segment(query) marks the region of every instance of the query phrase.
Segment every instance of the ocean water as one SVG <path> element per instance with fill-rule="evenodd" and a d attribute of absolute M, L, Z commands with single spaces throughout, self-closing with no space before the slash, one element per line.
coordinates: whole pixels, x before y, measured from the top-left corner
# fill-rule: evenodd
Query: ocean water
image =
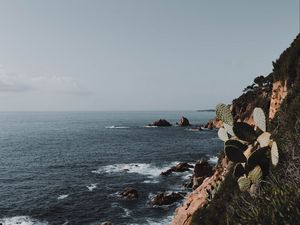
<path fill-rule="evenodd" d="M 73 225 L 98 224 L 109 219 L 117 225 L 130 224 L 169 224 L 177 204 L 161 207 L 150 207 L 149 198 L 159 191 L 188 191 L 181 186 L 192 172 L 173 174 L 167 177 L 163 177 L 158 174 L 179 162 L 188 162 L 192 163 L 201 158 L 209 159 L 212 164 L 222 147 L 222 142 L 218 140 L 216 131 L 192 131 L 187 128 L 179 127 L 153 128 L 146 127 L 147 124 L 160 118 L 165 118 L 174 124 L 182 115 L 187 117 L 193 124 L 205 123 L 215 115 L 211 112 L 0 112 L 0 223 L 5 225 L 18 224 L 24 225 L 43 224 L 69 224 Z M 117 195 L 118 191 L 122 191 L 126 187 L 132 187 L 138 190 L 139 196 L 138 200 L 124 200 Z"/>

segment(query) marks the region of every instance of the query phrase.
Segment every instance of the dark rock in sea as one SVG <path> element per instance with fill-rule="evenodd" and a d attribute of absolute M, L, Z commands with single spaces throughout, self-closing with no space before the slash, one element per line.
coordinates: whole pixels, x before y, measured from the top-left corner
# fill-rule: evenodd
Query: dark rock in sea
<path fill-rule="evenodd" d="M 149 124 L 149 126 L 157 126 L 164 127 L 171 126 L 173 125 L 166 120 L 164 119 L 159 119 L 159 120 L 152 122 L 154 123 Z"/>
<path fill-rule="evenodd" d="M 156 206 L 169 205 L 180 200 L 184 198 L 184 193 L 180 193 L 174 192 L 170 193 L 162 192 L 163 193 L 159 193 L 151 199 L 150 203 L 152 206 Z"/>
<path fill-rule="evenodd" d="M 104 221 L 106 222 L 101 223 L 101 225 L 115 225 L 113 223 L 109 221 Z M 1 224 L 0 223 L 0 225 L 1 225 Z"/>
<path fill-rule="evenodd" d="M 189 120 L 186 118 L 185 117 L 181 117 L 180 121 L 177 123 L 176 124 L 180 126 L 190 126 Z"/>
<path fill-rule="evenodd" d="M 212 176 L 213 172 L 213 169 L 211 165 L 205 160 L 200 160 L 198 161 L 197 161 L 194 168 L 193 179 L 193 184 L 192 188 L 195 189 L 201 185 L 203 181 L 206 177 Z"/>
<path fill-rule="evenodd" d="M 160 174 L 166 176 L 171 174 L 173 172 L 182 172 L 189 171 L 191 167 L 192 169 L 193 167 L 193 166 L 187 163 L 181 163 L 177 164 L 178 165 L 172 167 L 166 171 L 165 171 Z"/>
<path fill-rule="evenodd" d="M 121 193 L 120 191 L 120 195 L 123 197 L 131 200 L 132 199 L 137 199 L 138 197 L 138 193 L 136 189 L 130 187 L 126 187 Z"/>
<path fill-rule="evenodd" d="M 187 181 L 184 182 L 183 185 L 185 188 L 192 188 L 193 186 L 193 176 L 190 176 Z"/>

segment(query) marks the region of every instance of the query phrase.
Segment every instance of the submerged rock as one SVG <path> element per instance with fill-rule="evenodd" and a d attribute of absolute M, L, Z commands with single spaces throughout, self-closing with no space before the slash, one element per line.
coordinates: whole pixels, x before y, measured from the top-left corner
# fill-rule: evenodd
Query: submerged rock
<path fill-rule="evenodd" d="M 178 165 L 172 167 L 166 171 L 165 171 L 160 174 L 166 176 L 171 174 L 173 172 L 182 172 L 189 171 L 191 167 L 192 169 L 193 167 L 193 166 L 187 163 L 181 163 L 177 164 Z"/>
<path fill-rule="evenodd" d="M 173 125 L 166 120 L 164 119 L 159 119 L 159 120 L 152 122 L 154 123 L 149 124 L 149 126 L 157 126 L 164 127 L 171 126 Z"/>
<path fill-rule="evenodd" d="M 101 225 L 115 225 L 113 223 L 109 221 L 104 221 L 106 222 L 101 223 Z"/>
<path fill-rule="evenodd" d="M 123 197 L 131 200 L 132 199 L 137 199 L 138 197 L 138 193 L 136 189 L 130 187 L 126 187 L 121 193 L 120 191 L 120 195 Z"/>
<path fill-rule="evenodd" d="M 152 198 L 150 203 L 152 206 L 156 206 L 169 205 L 180 200 L 184 198 L 184 194 L 182 193 L 175 192 L 169 193 L 163 192 L 158 194 Z"/>
<path fill-rule="evenodd" d="M 190 126 L 190 123 L 188 119 L 184 117 L 181 117 L 180 121 L 177 123 L 176 124 L 180 126 Z"/>

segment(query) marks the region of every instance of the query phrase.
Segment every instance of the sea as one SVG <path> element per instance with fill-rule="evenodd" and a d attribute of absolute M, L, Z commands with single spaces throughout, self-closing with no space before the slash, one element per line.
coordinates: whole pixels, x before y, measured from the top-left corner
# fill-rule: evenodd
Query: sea
<path fill-rule="evenodd" d="M 163 117 L 174 125 L 183 116 L 187 117 L 192 124 L 203 124 L 214 117 L 214 112 L 180 111 L 164 111 L 160 112 L 143 111 L 139 112 L 0 112 L 0 225 L 42 225 L 46 224 L 55 225 L 99 225 L 105 221 L 110 221 L 117 225 L 124 225 L 135 224 L 142 225 L 169 224 L 176 208 L 182 202 L 160 207 L 153 207 L 149 202 L 154 195 L 160 192 L 186 192 L 190 191 L 183 186 L 193 172 L 175 173 L 168 176 L 162 176 L 159 174 L 180 162 L 187 162 L 193 164 L 199 159 L 207 159 L 213 166 L 216 162 L 218 154 L 222 149 L 222 142 L 218 139 L 216 130 L 205 130 L 199 131 L 186 127 L 150 127 L 146 125 Z M 127 187 L 132 187 L 138 191 L 139 197 L 135 200 L 122 199 L 118 193 Z"/>

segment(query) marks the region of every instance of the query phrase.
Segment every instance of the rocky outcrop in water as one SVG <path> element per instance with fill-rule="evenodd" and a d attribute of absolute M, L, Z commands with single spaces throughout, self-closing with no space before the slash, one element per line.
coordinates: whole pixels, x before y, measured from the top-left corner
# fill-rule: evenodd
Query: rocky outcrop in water
<path fill-rule="evenodd" d="M 173 193 L 161 192 L 163 193 L 159 193 L 151 199 L 150 203 L 152 206 L 156 206 L 169 205 L 180 200 L 184 198 L 184 193 L 172 192 Z"/>
<path fill-rule="evenodd" d="M 164 119 L 159 119 L 159 120 L 152 122 L 154 123 L 148 124 L 148 126 L 152 126 L 165 127 L 171 126 L 173 125 L 166 120 Z"/>
<path fill-rule="evenodd" d="M 206 178 L 213 175 L 213 169 L 211 165 L 205 160 L 201 160 L 197 161 L 194 168 L 193 179 L 193 184 L 192 188 L 195 189 L 201 185 L 205 178 Z"/>
<path fill-rule="evenodd" d="M 171 225 L 189 225 L 192 219 L 192 216 L 201 208 L 208 204 L 207 195 L 207 190 L 211 190 L 212 186 L 215 185 L 218 180 L 224 180 L 224 178 L 228 171 L 228 166 L 231 166 L 226 158 L 222 158 L 224 159 L 220 160 L 212 176 L 210 177 L 205 178 L 202 184 L 192 192 L 188 195 L 183 205 L 176 209 L 176 211 L 173 219 L 171 223 Z M 202 175 L 201 172 L 200 175 Z"/>
<path fill-rule="evenodd" d="M 174 172 L 182 172 L 189 171 L 192 167 L 193 169 L 193 166 L 187 163 L 181 163 L 177 164 L 178 165 L 172 167 L 166 171 L 162 172 L 161 175 L 166 176 L 167 176 Z"/>
<path fill-rule="evenodd" d="M 178 126 L 190 126 L 190 124 L 189 120 L 185 117 L 181 117 L 180 121 L 176 123 Z"/>
<path fill-rule="evenodd" d="M 136 189 L 130 187 L 126 187 L 121 193 L 120 191 L 120 195 L 125 198 L 130 200 L 135 199 L 139 198 L 138 197 L 138 193 Z"/>

